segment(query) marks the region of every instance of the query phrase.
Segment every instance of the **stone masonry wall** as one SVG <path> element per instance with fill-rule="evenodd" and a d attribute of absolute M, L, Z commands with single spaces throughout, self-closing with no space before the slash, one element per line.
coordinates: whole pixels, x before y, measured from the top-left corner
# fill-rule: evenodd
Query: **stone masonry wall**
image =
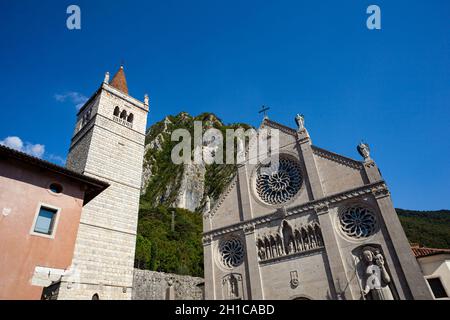
<path fill-rule="evenodd" d="M 134 269 L 132 300 L 204 300 L 204 279 L 198 277 L 184 276 L 173 274 L 144 270 Z"/>

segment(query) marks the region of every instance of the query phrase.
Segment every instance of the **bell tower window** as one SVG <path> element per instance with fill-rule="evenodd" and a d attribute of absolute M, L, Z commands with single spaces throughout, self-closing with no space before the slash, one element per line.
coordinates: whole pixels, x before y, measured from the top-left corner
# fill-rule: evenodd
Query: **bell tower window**
<path fill-rule="evenodd" d="M 131 112 L 128 116 L 127 121 L 130 123 L 132 123 L 134 119 L 134 116 Z"/>

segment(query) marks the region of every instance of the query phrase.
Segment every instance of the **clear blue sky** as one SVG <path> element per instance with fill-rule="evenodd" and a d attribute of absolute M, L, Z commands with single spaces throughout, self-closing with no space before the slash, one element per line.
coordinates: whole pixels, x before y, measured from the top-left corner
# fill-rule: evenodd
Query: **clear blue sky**
<path fill-rule="evenodd" d="M 103 79 L 105 71 L 115 72 L 123 58 L 131 95 L 142 100 L 144 93 L 149 93 L 151 101 L 149 125 L 169 114 L 185 111 L 194 114 L 206 111 L 215 113 L 226 122 L 245 122 L 257 126 L 262 118 L 257 112 L 262 104 L 270 106 L 270 119 L 293 126 L 295 113 L 303 113 L 314 144 L 338 153 L 359 159 L 355 147 L 362 138 L 371 145 L 372 153 L 392 191 L 394 203 L 397 207 L 416 209 L 433 209 L 450 208 L 449 132 L 450 70 L 450 1 L 364 1 L 358 0 L 324 1 L 213 1 L 17 1 L 0 1 L 1 76 L 0 85 L 2 122 L 0 128 L 0 141 L 16 136 L 22 140 L 24 150 L 37 150 L 45 158 L 59 163 L 66 157 L 74 125 L 77 104 L 95 91 Z M 82 13 L 82 30 L 70 32 L 66 27 L 66 7 L 71 4 L 80 5 Z M 366 27 L 366 8 L 371 4 L 380 5 L 382 15 L 382 31 L 369 31 Z"/>

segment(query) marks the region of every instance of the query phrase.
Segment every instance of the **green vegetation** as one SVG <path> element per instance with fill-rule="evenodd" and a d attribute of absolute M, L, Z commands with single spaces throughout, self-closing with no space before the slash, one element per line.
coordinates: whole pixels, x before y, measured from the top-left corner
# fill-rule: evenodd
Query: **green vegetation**
<path fill-rule="evenodd" d="M 408 238 L 411 243 L 418 243 L 424 246 L 434 248 L 450 248 L 450 210 L 430 211 L 417 211 L 396 209 L 403 227 Z"/>
<path fill-rule="evenodd" d="M 175 116 L 169 116 L 149 128 L 146 135 L 146 145 L 157 143 L 158 147 L 149 148 L 145 156 L 146 163 L 151 166 L 152 176 L 145 193 L 141 196 L 137 239 L 135 264 L 137 268 L 203 277 L 203 250 L 201 242 L 202 224 L 202 216 L 200 212 L 191 212 L 187 210 L 171 208 L 175 201 L 180 186 L 184 168 L 183 165 L 174 165 L 171 160 L 171 153 L 174 146 L 180 142 L 171 142 L 171 133 L 176 129 L 186 129 L 193 135 L 195 120 L 202 121 L 204 130 L 213 127 L 221 131 L 225 138 L 226 129 L 233 129 L 242 128 L 246 131 L 250 126 L 238 123 L 225 126 L 218 117 L 211 113 L 203 113 L 195 117 L 183 112 Z M 205 196 L 208 195 L 213 202 L 221 195 L 225 188 L 232 180 L 236 172 L 236 165 L 214 164 L 206 166 L 205 181 Z M 175 230 L 171 231 L 172 212 L 175 212 Z M 226 143 L 223 144 L 224 158 Z"/>
<path fill-rule="evenodd" d="M 202 223 L 202 215 L 181 209 L 169 209 L 162 207 L 155 208 L 141 209 L 139 216 L 138 234 L 136 248 L 135 266 L 141 269 L 145 269 L 179 274 L 203 277 L 203 248 L 201 243 Z M 174 213 L 174 230 L 171 229 L 172 223 L 172 213 Z"/>

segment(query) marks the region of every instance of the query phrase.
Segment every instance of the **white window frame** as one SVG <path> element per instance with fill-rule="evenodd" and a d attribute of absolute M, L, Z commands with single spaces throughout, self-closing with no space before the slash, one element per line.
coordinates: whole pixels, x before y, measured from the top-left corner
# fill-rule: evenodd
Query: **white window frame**
<path fill-rule="evenodd" d="M 30 231 L 30 235 L 35 236 L 37 236 L 49 239 L 54 239 L 59 221 L 60 216 L 61 208 L 50 205 L 46 203 L 39 202 L 36 210 L 32 225 Z M 42 207 L 57 211 L 56 212 L 55 215 L 56 215 L 53 226 L 52 231 L 50 235 L 45 234 L 36 232 L 34 231 L 39 214 L 40 210 Z"/>

